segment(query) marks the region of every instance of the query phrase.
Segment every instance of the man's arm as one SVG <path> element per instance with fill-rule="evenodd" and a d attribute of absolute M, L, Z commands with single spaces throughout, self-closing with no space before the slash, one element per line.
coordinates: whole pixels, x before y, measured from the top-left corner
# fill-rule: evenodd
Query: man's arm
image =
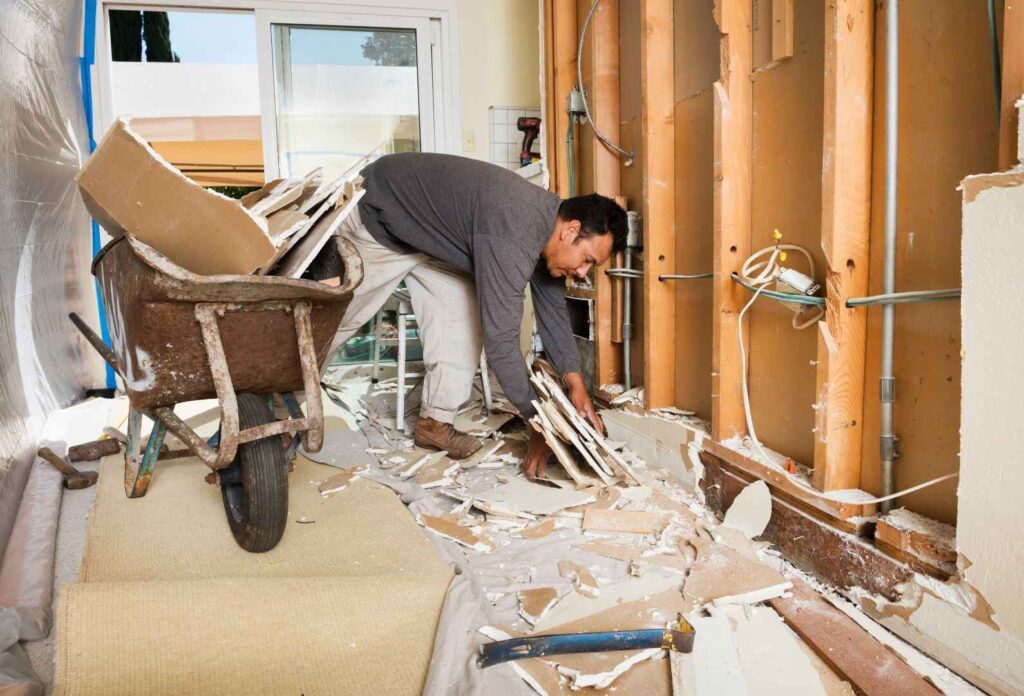
<path fill-rule="evenodd" d="M 565 297 L 565 280 L 551 276 L 541 262 L 535 269 L 530 281 L 538 327 L 545 350 L 555 367 L 562 376 L 569 390 L 569 398 L 580 415 L 587 417 L 602 434 L 604 428 L 594 409 L 590 396 L 587 392 L 580 369 L 579 353 L 569 320 Z"/>
<path fill-rule="evenodd" d="M 485 349 L 490 368 L 495 374 L 505 394 L 520 411 L 524 419 L 529 419 L 536 413 L 531 401 L 536 398 L 523 357 L 520 352 L 520 335 L 525 287 L 533 266 L 533 261 L 520 246 L 501 237 L 478 233 L 474 238 L 474 273 Z"/>
<path fill-rule="evenodd" d="M 571 329 L 565 297 L 565 279 L 551 276 L 542 260 L 536 266 L 530 280 L 532 296 L 538 329 L 545 351 L 559 374 L 580 373 L 579 352 Z"/>

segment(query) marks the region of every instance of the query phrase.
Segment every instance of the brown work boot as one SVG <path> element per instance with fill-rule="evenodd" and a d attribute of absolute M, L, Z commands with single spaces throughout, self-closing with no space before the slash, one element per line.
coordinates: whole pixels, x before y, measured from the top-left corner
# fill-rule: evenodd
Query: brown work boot
<path fill-rule="evenodd" d="M 479 439 L 456 430 L 451 424 L 441 422 L 431 418 L 420 417 L 417 422 L 415 431 L 414 440 L 416 445 L 424 448 L 447 451 L 450 458 L 458 460 L 465 459 L 480 449 L 482 445 Z"/>

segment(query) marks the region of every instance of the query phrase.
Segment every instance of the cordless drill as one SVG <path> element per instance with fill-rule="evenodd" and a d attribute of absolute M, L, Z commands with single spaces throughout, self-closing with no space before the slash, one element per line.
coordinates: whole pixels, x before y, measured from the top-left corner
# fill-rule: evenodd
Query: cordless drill
<path fill-rule="evenodd" d="M 517 127 L 520 132 L 524 133 L 524 137 L 520 154 L 520 166 L 526 166 L 531 164 L 536 155 L 532 151 L 532 146 L 539 134 L 541 119 L 536 117 L 520 117 L 517 121 Z"/>

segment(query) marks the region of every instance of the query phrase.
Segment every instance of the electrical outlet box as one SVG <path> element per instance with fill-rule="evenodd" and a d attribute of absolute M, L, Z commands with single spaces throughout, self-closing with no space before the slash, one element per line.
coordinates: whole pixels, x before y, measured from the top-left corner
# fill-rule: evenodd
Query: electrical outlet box
<path fill-rule="evenodd" d="M 476 153 L 475 136 L 475 131 L 470 129 L 471 130 L 464 130 L 462 135 L 463 137 L 463 151 L 466 153 Z"/>
<path fill-rule="evenodd" d="M 569 94 L 568 111 L 570 115 L 579 117 L 582 120 L 585 116 L 585 111 L 583 99 L 583 94 L 577 88 L 573 88 Z"/>
<path fill-rule="evenodd" d="M 776 285 L 775 290 L 782 293 L 805 296 L 814 296 L 821 286 L 812 278 L 796 270 L 780 266 L 775 274 Z M 816 309 L 812 306 L 804 303 L 779 301 L 785 306 L 796 314 L 802 315 Z"/>

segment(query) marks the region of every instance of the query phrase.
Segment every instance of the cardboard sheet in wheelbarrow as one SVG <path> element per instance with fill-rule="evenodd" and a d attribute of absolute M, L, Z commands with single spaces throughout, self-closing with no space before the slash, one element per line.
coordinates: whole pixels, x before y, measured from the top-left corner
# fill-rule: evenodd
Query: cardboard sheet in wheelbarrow
<path fill-rule="evenodd" d="M 123 495 L 121 458 L 109 457 L 103 463 L 80 583 L 66 587 L 58 604 L 57 695 L 179 694 L 190 693 L 251 694 L 420 693 L 427 673 L 435 630 L 451 574 L 393 491 L 359 478 L 342 491 L 321 497 L 317 485 L 339 471 L 298 458 L 290 477 L 289 525 L 279 546 L 266 554 L 249 554 L 236 546 L 226 522 L 218 488 L 202 481 L 207 469 L 193 458 L 160 462 L 146 497 L 130 501 Z"/>

